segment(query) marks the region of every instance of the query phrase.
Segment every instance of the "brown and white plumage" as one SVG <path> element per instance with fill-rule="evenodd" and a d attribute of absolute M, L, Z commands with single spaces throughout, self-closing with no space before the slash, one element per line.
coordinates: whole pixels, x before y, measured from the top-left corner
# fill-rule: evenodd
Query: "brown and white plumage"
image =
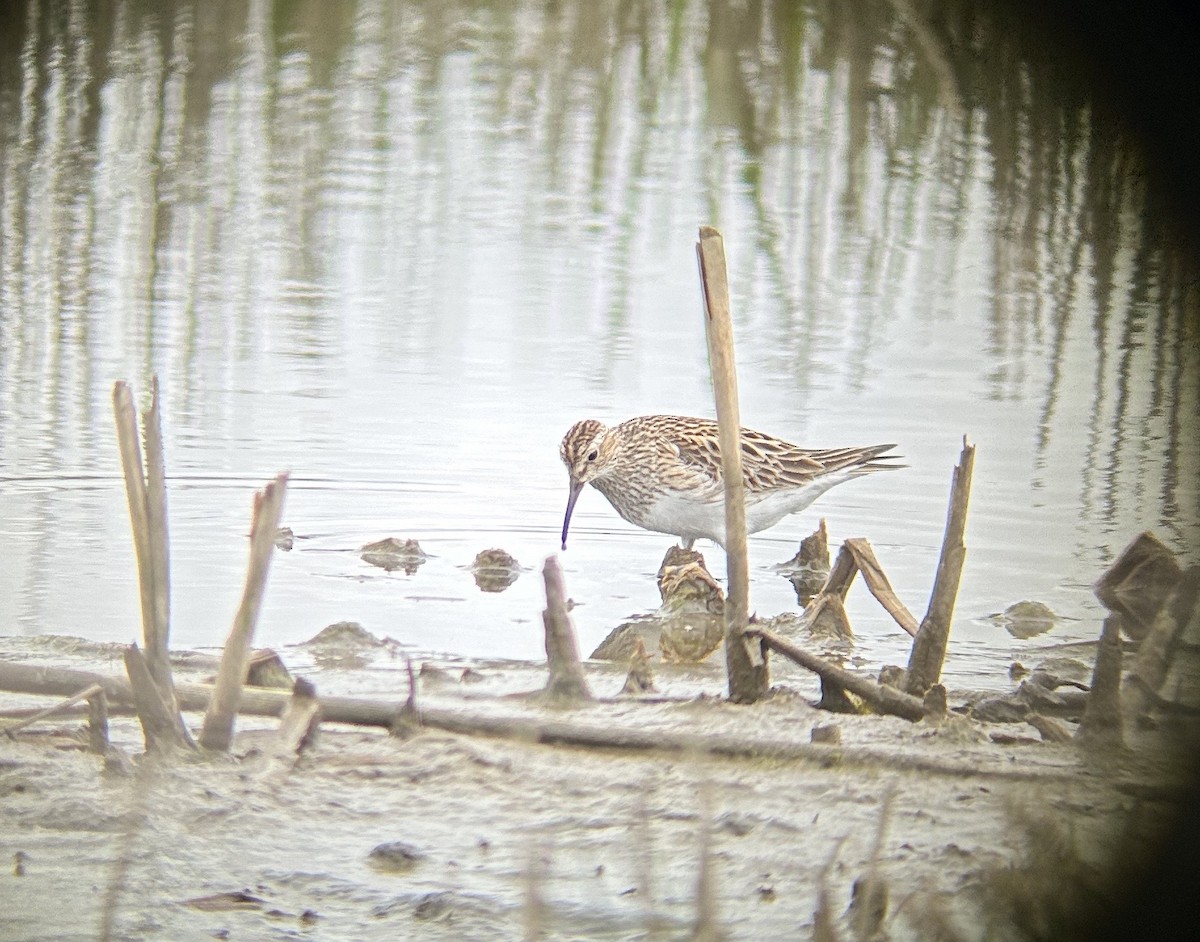
<path fill-rule="evenodd" d="M 603 494 L 623 518 L 642 528 L 679 536 L 689 548 L 697 538 L 708 538 L 724 546 L 724 505 L 717 423 L 709 419 L 664 415 L 636 417 L 611 428 L 591 419 L 580 421 L 567 432 L 559 449 L 570 476 L 570 494 L 563 525 L 563 549 L 575 503 L 584 485 L 589 483 Z M 804 509 L 829 488 L 854 477 L 899 466 L 883 463 L 898 456 L 883 454 L 896 446 L 892 444 L 840 449 L 807 449 L 744 427 L 741 434 L 747 529 L 751 533 L 766 529 L 788 515 Z"/>

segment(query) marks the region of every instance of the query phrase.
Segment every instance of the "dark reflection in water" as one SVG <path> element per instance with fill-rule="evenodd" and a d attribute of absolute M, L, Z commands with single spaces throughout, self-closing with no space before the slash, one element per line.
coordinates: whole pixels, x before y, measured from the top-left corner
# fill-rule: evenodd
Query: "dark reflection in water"
<path fill-rule="evenodd" d="M 510 635 L 484 626 L 527 622 L 541 604 L 535 579 L 481 602 L 463 571 L 479 548 L 498 544 L 529 561 L 552 552 L 566 484 L 554 454 L 561 431 L 585 413 L 611 420 L 650 411 L 710 412 L 691 243 L 698 223 L 721 225 L 729 245 L 746 423 L 818 445 L 900 440 L 913 466 L 900 483 L 861 485 L 824 501 L 836 538 L 863 533 L 880 542 L 897 587 L 922 609 L 940 533 L 949 468 L 964 432 L 981 446 L 961 630 L 1006 663 L 1009 641 L 969 621 L 1035 596 L 1093 637 L 1096 609 L 1086 585 L 1137 531 L 1151 526 L 1178 552 L 1196 544 L 1200 523 L 1195 271 L 1151 211 L 1139 152 L 1052 50 L 1031 37 L 1004 4 L 942 3 L 364 3 L 61 3 L 6 7 L 0 66 L 0 512 L 9 561 L 0 580 L 0 631 L 64 630 L 123 638 L 137 618 L 131 559 L 107 403 L 113 379 L 164 377 L 173 501 L 179 643 L 216 643 L 213 598 L 235 602 L 247 505 L 200 479 L 223 474 L 247 490 L 284 466 L 294 471 L 289 523 L 304 540 L 277 570 L 263 631 L 291 641 L 343 617 L 384 623 L 416 613 L 427 633 L 407 640 L 438 649 L 537 655 L 536 630 Z M 651 606 L 661 541 L 625 529 L 597 502 L 582 508 L 580 540 L 567 562 L 587 647 L 632 610 Z M 369 577 L 342 553 L 385 535 L 420 539 L 433 556 L 408 587 Z M 789 607 L 790 589 L 764 567 L 787 557 L 815 517 L 757 539 L 756 591 L 764 609 Z M 71 483 L 84 470 L 112 483 L 98 492 Z"/>
<path fill-rule="evenodd" d="M 282 468 L 292 470 L 287 517 L 294 549 L 275 555 L 258 641 L 280 647 L 346 624 L 407 646 L 466 655 L 540 657 L 540 559 L 555 551 L 567 489 L 557 439 L 578 418 L 712 412 L 692 246 L 698 224 L 720 225 L 729 253 L 745 423 L 817 447 L 897 440 L 911 468 L 837 489 L 820 502 L 833 539 L 869 536 L 905 604 L 923 612 L 942 533 L 949 473 L 964 432 L 978 445 L 966 569 L 946 673 L 948 685 L 1007 688 L 1010 661 L 1037 662 L 1048 643 L 1097 637 L 1100 613 L 1089 586 L 1108 561 L 1146 527 L 1184 557 L 1200 543 L 1198 292 L 1195 261 L 1173 241 L 1137 145 L 1060 50 L 1031 33 L 1018 4 L 965 2 L 733 2 L 693 0 L 276 3 L 29 0 L 0 6 L 0 634 L 63 632 L 126 642 L 138 629 L 135 571 L 108 401 L 114 379 L 163 380 L 171 502 L 174 640 L 179 647 L 219 645 L 240 593 L 251 492 Z M 595 495 L 583 497 L 564 564 L 583 651 L 659 601 L 653 577 L 668 541 L 624 526 Z M 764 615 L 796 609 L 792 586 L 773 569 L 817 523 L 812 513 L 751 540 L 754 606 Z M 909 641 L 854 592 L 848 599 L 860 664 L 901 663 Z M 358 553 L 386 537 L 421 552 L 373 566 Z M 470 564 L 488 546 L 512 555 L 506 569 Z"/>

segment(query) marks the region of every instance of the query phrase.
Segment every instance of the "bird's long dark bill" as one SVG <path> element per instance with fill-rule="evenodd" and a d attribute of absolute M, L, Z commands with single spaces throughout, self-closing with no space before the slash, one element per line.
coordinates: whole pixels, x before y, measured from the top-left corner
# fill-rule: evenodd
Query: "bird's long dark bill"
<path fill-rule="evenodd" d="M 565 552 L 569 525 L 574 506 L 584 486 L 583 482 L 572 481 L 570 487 L 570 492 L 565 514 L 562 532 L 562 548 Z"/>

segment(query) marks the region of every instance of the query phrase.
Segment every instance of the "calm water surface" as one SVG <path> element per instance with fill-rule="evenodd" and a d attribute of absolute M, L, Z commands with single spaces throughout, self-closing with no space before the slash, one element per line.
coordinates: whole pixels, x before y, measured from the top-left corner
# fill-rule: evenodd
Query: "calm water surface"
<path fill-rule="evenodd" d="M 744 424 L 816 447 L 896 441 L 911 467 L 833 490 L 811 510 L 751 539 L 752 607 L 765 614 L 796 609 L 792 587 L 772 570 L 825 515 L 834 540 L 867 536 L 910 609 L 923 613 L 935 569 L 952 469 L 965 434 L 978 446 L 966 568 L 948 666 L 951 682 L 1006 686 L 1006 664 L 1052 642 L 1096 637 L 1100 612 L 1089 585 L 1128 541 L 1147 527 L 1185 556 L 1200 542 L 1195 271 L 1163 231 L 1136 149 L 1055 55 L 987 5 L 936 3 L 928 20 L 899 4 L 701 4 L 364 2 L 335 4 L 69 3 L 9 8 L 0 46 L 0 634 L 63 633 L 123 642 L 140 634 L 136 576 L 110 407 L 112 382 L 126 378 L 144 395 L 155 372 L 163 384 L 173 563 L 173 644 L 219 646 L 239 602 L 252 494 L 280 469 L 293 474 L 284 517 L 299 539 L 275 558 L 257 640 L 282 647 L 346 618 L 422 650 L 489 656 L 540 657 L 541 561 L 555 551 L 567 492 L 556 444 L 573 421 L 659 412 L 712 415 L 693 243 L 701 223 L 721 227 L 729 255 Z M 658 604 L 653 576 L 670 539 L 626 526 L 596 491 L 582 496 L 564 563 L 582 645 L 588 651 L 625 617 Z M 904 661 L 909 642 L 857 585 L 849 599 L 865 665 Z M 414 574 L 386 573 L 359 560 L 357 547 L 385 536 L 418 539 L 432 558 Z M 1047 635 L 1019 641 L 985 617 L 1025 598 L 1045 602 L 1067 619 Z M 467 568 L 480 549 L 508 549 L 528 570 L 504 593 L 481 593 Z M 715 573 L 724 573 L 719 551 L 703 544 Z"/>

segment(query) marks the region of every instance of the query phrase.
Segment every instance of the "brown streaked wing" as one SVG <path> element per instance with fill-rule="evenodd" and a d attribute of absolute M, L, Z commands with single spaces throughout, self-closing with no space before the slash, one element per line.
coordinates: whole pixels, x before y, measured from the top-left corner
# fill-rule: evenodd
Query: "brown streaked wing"
<path fill-rule="evenodd" d="M 744 482 L 746 487 L 754 491 L 801 485 L 811 480 L 824 470 L 824 466 L 812 457 L 811 453 L 780 439 L 743 427 L 741 431 Z M 722 480 L 717 423 L 706 419 L 682 419 L 678 417 L 660 417 L 655 424 L 657 433 L 676 450 L 681 461 L 715 482 Z"/>
<path fill-rule="evenodd" d="M 827 470 L 825 465 L 813 456 L 818 453 L 803 449 L 783 440 L 748 429 L 742 429 L 743 468 L 747 487 L 760 491 L 806 484 Z"/>

